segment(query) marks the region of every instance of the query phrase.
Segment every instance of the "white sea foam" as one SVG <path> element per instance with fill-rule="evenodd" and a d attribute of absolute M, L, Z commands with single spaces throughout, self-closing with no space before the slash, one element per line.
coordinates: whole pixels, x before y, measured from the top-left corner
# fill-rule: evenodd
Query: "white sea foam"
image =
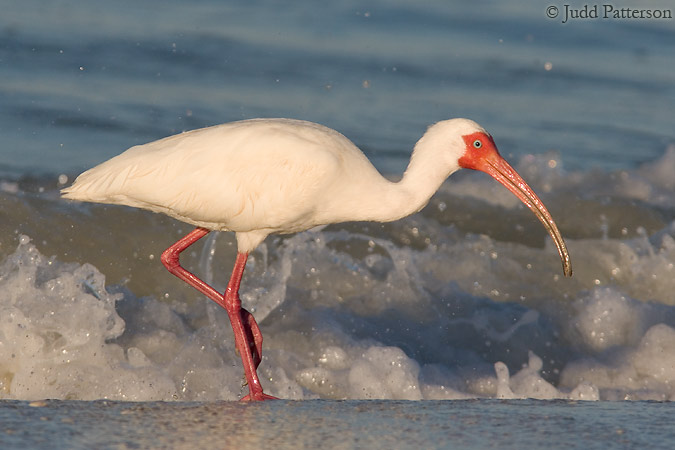
<path fill-rule="evenodd" d="M 269 322 L 260 320 L 266 337 L 265 360 L 260 370 L 268 392 L 288 398 L 320 398 L 448 399 L 487 396 L 503 398 L 642 399 L 672 399 L 675 395 L 675 311 L 669 306 L 635 300 L 616 287 L 598 287 L 570 301 L 570 317 L 557 323 L 563 336 L 556 336 L 555 325 L 535 310 L 473 297 L 449 300 L 443 313 L 450 317 L 429 317 L 428 303 L 436 300 L 410 296 L 424 288 L 417 268 L 420 262 L 438 255 L 398 248 L 388 257 L 386 276 L 379 275 L 378 293 L 367 290 L 376 277 L 368 272 L 383 256 L 356 261 L 320 246 L 309 245 L 319 238 L 311 233 L 291 238 L 275 249 L 281 254 L 267 284 L 287 281 L 295 290 L 307 289 L 303 300 L 270 300 Z M 24 235 L 15 251 L 0 267 L 0 393 L 3 398 L 32 399 L 40 398 L 158 400 L 236 399 L 243 392 L 241 373 L 224 314 L 215 308 L 202 326 L 193 326 L 177 308 L 152 298 L 137 298 L 123 289 L 105 287 L 103 275 L 92 265 L 66 264 L 42 255 Z M 331 278 L 343 288 L 314 291 L 316 285 L 305 265 L 326 269 L 339 258 L 336 271 Z M 520 368 L 513 366 L 514 358 L 507 358 L 514 375 L 500 358 L 490 370 L 490 346 L 502 348 L 506 356 L 525 351 L 529 356 Z M 559 379 L 543 374 L 543 358 L 564 358 Z M 634 270 L 651 263 L 656 251 L 629 261 Z M 539 343 L 533 341 L 546 334 L 550 339 L 564 339 L 565 344 Z M 251 296 L 265 299 L 262 286 Z M 327 305 L 339 301 L 344 308 L 336 310 Z M 298 268 L 288 274 L 289 260 Z"/>

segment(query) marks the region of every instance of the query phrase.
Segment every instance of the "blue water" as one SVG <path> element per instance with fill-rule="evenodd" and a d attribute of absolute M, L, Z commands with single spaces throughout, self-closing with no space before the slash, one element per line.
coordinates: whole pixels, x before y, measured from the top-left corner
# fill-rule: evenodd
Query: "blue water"
<path fill-rule="evenodd" d="M 369 152 L 384 171 L 402 170 L 412 146 L 430 123 L 459 115 L 473 118 L 491 131 L 505 154 L 518 155 L 556 150 L 567 168 L 628 168 L 656 158 L 673 139 L 672 122 L 675 79 L 672 51 L 675 29 L 672 20 L 581 20 L 564 24 L 546 17 L 545 7 L 522 2 L 481 1 L 470 7 L 461 2 L 336 2 L 327 6 L 308 2 L 249 2 L 244 5 L 211 1 L 183 2 L 45 2 L 31 0 L 4 4 L 0 27 L 0 169 L 7 174 L 78 172 L 116 154 L 127 147 L 185 130 L 243 118 L 279 116 L 313 120 L 340 130 Z"/>
<path fill-rule="evenodd" d="M 637 402 L 631 404 L 555 401 L 476 401 L 468 400 L 451 402 L 355 401 L 319 401 L 302 402 L 270 402 L 254 405 L 221 402 L 168 404 L 164 403 L 76 402 L 0 402 L 0 444 L 4 449 L 103 448 L 266 448 L 287 449 L 305 448 L 432 449 L 512 449 L 535 448 L 572 449 L 609 449 L 632 448 L 671 449 L 675 438 L 671 424 L 672 404 Z M 24 431 L 24 422 L 32 423 L 31 433 Z"/>
<path fill-rule="evenodd" d="M 146 408 L 163 417 L 193 407 L 209 417 L 222 411 L 217 401 L 239 399 L 246 391 L 225 314 L 166 273 L 157 256 L 189 228 L 165 217 L 132 209 L 65 202 L 57 192 L 80 172 L 133 146 L 186 130 L 251 117 L 290 117 L 315 121 L 339 130 L 361 147 L 383 173 L 396 176 L 405 168 L 412 147 L 430 123 L 452 117 L 471 117 L 492 133 L 501 152 L 542 197 L 567 240 L 576 274 L 564 280 L 555 250 L 538 222 L 490 177 L 465 171 L 453 176 L 420 214 L 391 224 L 342 224 L 289 237 L 270 237 L 250 258 L 242 289 L 243 304 L 255 313 L 266 340 L 260 375 L 267 392 L 288 400 L 349 399 L 346 402 L 286 402 L 256 410 L 272 428 L 281 407 L 294 409 L 286 430 L 316 414 L 317 441 L 338 442 L 331 416 L 350 417 L 352 407 L 376 419 L 378 436 L 400 436 L 409 421 L 413 438 L 432 443 L 446 432 L 473 448 L 571 445 L 581 448 L 600 435 L 613 446 L 653 446 L 674 439 L 665 421 L 675 394 L 675 89 L 675 19 L 550 19 L 546 14 L 549 4 L 524 1 L 321 2 L 231 1 L 0 1 L 0 400 L 0 417 L 14 417 L 11 428 L 0 425 L 0 443 L 44 445 L 52 416 L 24 402 L 54 397 L 57 421 L 67 424 L 81 407 L 100 423 L 106 415 Z M 183 263 L 223 289 L 234 255 L 234 239 L 224 232 L 183 256 Z M 147 441 L 147 426 L 138 421 L 113 425 Z M 366 402 L 362 399 L 439 400 L 430 402 Z M 93 399 L 161 403 L 111 403 L 113 410 Z M 642 8 L 669 8 L 650 0 Z M 91 430 L 67 429 L 91 439 Z M 590 406 L 567 400 L 601 400 Z M 547 399 L 541 402 L 494 399 Z"/>

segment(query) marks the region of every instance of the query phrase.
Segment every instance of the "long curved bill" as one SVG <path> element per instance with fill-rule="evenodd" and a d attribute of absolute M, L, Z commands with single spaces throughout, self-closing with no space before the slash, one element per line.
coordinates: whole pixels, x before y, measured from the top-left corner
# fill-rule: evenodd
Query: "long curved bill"
<path fill-rule="evenodd" d="M 501 157 L 485 159 L 483 166 L 480 169 L 488 174 L 503 185 L 517 197 L 534 213 L 544 226 L 552 238 L 562 261 L 563 272 L 565 276 L 571 277 L 573 272 L 569 255 L 565 242 L 552 217 L 540 199 L 516 171 Z"/>

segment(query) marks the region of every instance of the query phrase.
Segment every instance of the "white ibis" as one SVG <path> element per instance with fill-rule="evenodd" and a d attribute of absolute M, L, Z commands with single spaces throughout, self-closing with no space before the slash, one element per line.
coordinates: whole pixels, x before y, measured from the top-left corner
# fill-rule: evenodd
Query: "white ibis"
<path fill-rule="evenodd" d="M 238 292 L 248 255 L 271 233 L 293 233 L 320 225 L 350 221 L 393 221 L 420 211 L 449 175 L 461 168 L 475 169 L 488 173 L 518 197 L 541 221 L 553 239 L 562 260 L 564 274 L 571 277 L 572 269 L 565 243 L 551 215 L 531 188 L 499 154 L 492 137 L 475 122 L 465 119 L 452 119 L 433 124 L 415 146 L 408 168 L 399 182 L 392 182 L 383 177 L 353 143 L 335 130 L 310 122 L 286 119 L 255 119 L 229 123 L 187 132 L 135 147 L 81 174 L 71 186 L 61 191 L 65 198 L 83 201 L 126 205 L 163 213 L 198 227 L 163 252 L 161 259 L 168 270 L 226 309 L 234 332 L 235 344 L 241 356 L 250 393 L 241 400 L 261 400 L 274 398 L 264 393 L 256 372 L 262 356 L 262 334 L 253 316 L 241 306 Z M 223 295 L 180 265 L 179 253 L 213 230 L 236 232 L 238 251 L 232 275 Z"/>

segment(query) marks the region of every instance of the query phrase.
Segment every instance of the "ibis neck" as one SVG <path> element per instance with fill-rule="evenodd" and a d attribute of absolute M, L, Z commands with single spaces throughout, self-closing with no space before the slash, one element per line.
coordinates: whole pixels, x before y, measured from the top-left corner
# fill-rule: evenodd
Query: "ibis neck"
<path fill-rule="evenodd" d="M 420 211 L 426 205 L 448 176 L 457 170 L 459 166 L 449 167 L 436 157 L 433 152 L 420 151 L 417 147 L 412 156 L 409 164 L 400 181 L 395 183 L 387 181 L 384 187 L 380 191 L 370 210 L 373 215 L 366 220 L 385 222 L 397 220 Z"/>

